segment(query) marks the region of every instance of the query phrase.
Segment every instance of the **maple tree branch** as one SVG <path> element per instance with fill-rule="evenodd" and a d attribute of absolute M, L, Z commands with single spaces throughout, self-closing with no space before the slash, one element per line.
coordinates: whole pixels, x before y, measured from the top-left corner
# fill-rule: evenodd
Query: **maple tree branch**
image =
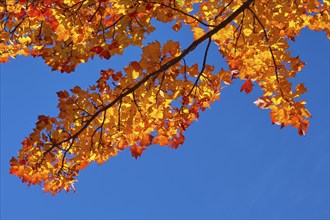
<path fill-rule="evenodd" d="M 118 125 L 118 131 L 122 130 L 121 129 L 120 126 L 121 128 L 121 111 L 122 103 L 122 99 L 119 100 L 118 115 L 118 122 L 117 127 Z"/>
<path fill-rule="evenodd" d="M 276 61 L 271 45 L 269 43 L 269 39 L 265 27 L 260 20 L 253 10 L 249 7 L 248 8 L 248 9 L 252 14 L 260 25 L 264 33 L 265 38 L 268 44 L 268 48 L 271 55 L 274 66 L 276 79 L 282 98 L 286 101 L 291 105 L 292 105 L 292 102 L 288 99 L 286 98 L 282 89 L 278 75 L 278 67 L 276 63 Z"/>
<path fill-rule="evenodd" d="M 53 145 L 50 149 L 57 147 L 68 141 L 76 139 L 92 122 L 99 114 L 105 111 L 114 106 L 117 102 L 121 100 L 128 95 L 132 93 L 140 87 L 146 82 L 153 77 L 165 71 L 171 67 L 176 64 L 192 51 L 199 45 L 207 39 L 209 39 L 215 34 L 222 29 L 236 18 L 242 12 L 249 7 L 249 5 L 255 0 L 248 0 L 242 4 L 239 8 L 230 15 L 223 21 L 213 29 L 194 41 L 185 49 L 184 49 L 180 55 L 167 62 L 163 65 L 157 70 L 147 75 L 138 82 L 133 86 L 129 88 L 124 92 L 123 92 L 112 101 L 95 112 L 77 132 L 71 136 Z"/>
<path fill-rule="evenodd" d="M 86 0 L 81 0 L 83 1 L 78 2 L 71 6 L 67 8 L 64 9 L 67 10 L 71 9 L 75 7 L 79 4 L 80 4 L 79 7 L 71 14 L 75 13 L 76 15 L 80 9 L 81 8 L 83 4 Z"/>
<path fill-rule="evenodd" d="M 85 122 L 85 118 L 89 117 L 85 115 L 83 115 L 80 117 L 75 118 L 73 122 L 75 122 L 81 120 L 82 124 L 83 123 Z"/>
<path fill-rule="evenodd" d="M 183 60 L 184 66 L 184 79 L 187 80 L 187 69 L 186 71 L 187 67 L 187 66 L 185 58 L 181 59 Z"/>
<path fill-rule="evenodd" d="M 137 23 L 144 32 L 146 32 L 146 30 L 140 22 L 136 17 L 135 15 L 134 18 Z"/>
<path fill-rule="evenodd" d="M 12 36 L 19 26 L 24 22 L 27 17 L 25 14 L 23 18 L 10 32 L 8 33 Z"/>
<path fill-rule="evenodd" d="M 141 117 L 143 117 L 141 110 L 141 108 L 138 104 L 135 96 L 135 92 L 132 92 L 133 97 L 133 101 L 139 112 Z"/>
<path fill-rule="evenodd" d="M 272 63 L 273 61 L 275 71 L 276 79 L 276 80 L 278 84 L 281 95 L 285 101 L 286 100 L 289 103 L 291 103 L 284 95 L 283 91 L 280 84 L 278 71 L 278 67 L 276 63 L 276 60 L 272 49 L 270 43 L 269 45 L 269 40 L 266 29 L 265 28 L 263 24 L 253 10 L 249 7 L 248 8 L 248 9 L 252 14 L 260 25 L 262 27 L 266 41 L 267 41 L 269 50 L 272 58 Z"/>
<path fill-rule="evenodd" d="M 273 53 L 273 51 L 270 45 L 269 44 L 269 40 L 266 29 L 265 28 L 263 24 L 253 10 L 249 7 L 248 8 L 248 9 L 252 14 L 258 22 L 262 28 L 264 33 L 265 38 L 268 44 L 268 47 L 271 54 L 275 70 L 276 79 L 279 84 L 278 70 L 278 67 L 276 63 L 275 57 Z"/>
<path fill-rule="evenodd" d="M 234 36 L 236 32 L 239 28 L 239 33 L 236 39 L 235 46 L 235 54 L 236 52 L 237 44 L 242 32 L 244 20 L 244 16 L 245 14 L 243 10 L 242 14 L 242 18 L 240 23 L 236 29 L 234 33 Z"/>
<path fill-rule="evenodd" d="M 203 74 L 204 71 L 206 67 L 206 63 L 208 51 L 211 43 L 211 38 L 209 38 L 207 46 L 205 50 L 204 55 L 203 61 L 202 68 L 198 76 L 197 77 L 193 86 L 189 92 L 186 96 L 187 97 L 189 97 L 197 85 L 200 78 Z"/>
<path fill-rule="evenodd" d="M 44 21 L 41 21 L 40 25 L 39 32 L 36 38 L 39 40 L 41 39 L 42 28 L 44 23 Z"/>
<path fill-rule="evenodd" d="M 73 145 L 74 141 L 74 140 L 73 138 L 68 149 L 66 149 L 62 158 L 61 165 L 60 169 L 58 170 L 57 175 L 59 175 L 62 171 L 64 167 L 64 163 L 66 156 L 66 155 L 69 151 Z"/>
<path fill-rule="evenodd" d="M 98 129 L 100 129 L 100 135 L 98 145 L 98 149 L 100 147 L 102 140 L 103 132 L 103 128 L 106 118 L 106 112 L 104 112 L 103 119 L 101 124 Z M 103 145 L 104 147 L 104 144 Z"/>
<path fill-rule="evenodd" d="M 121 151 L 130 150 L 133 157 L 138 158 L 149 145 L 157 144 L 175 149 L 184 143 L 183 132 L 199 118 L 199 114 L 219 98 L 224 83 L 232 85 L 232 80 L 239 77 L 246 81 L 241 87 L 241 92 L 251 93 L 253 84 L 258 84 L 264 93 L 255 103 L 259 108 L 270 109 L 270 116 L 272 123 L 278 124 L 282 127 L 290 125 L 298 129 L 299 135 L 304 135 L 308 128 L 310 115 L 301 96 L 307 90 L 302 83 L 292 87 L 290 78 L 294 78 L 304 65 L 299 57 L 293 57 L 289 50 L 288 40 L 293 40 L 306 25 L 314 30 L 327 30 L 326 21 L 318 16 L 327 16 L 326 3 L 312 4 L 301 4 L 295 0 L 288 3 L 284 1 L 273 1 L 268 4 L 263 0 L 190 1 L 178 0 L 135 0 L 129 1 L 85 0 L 65 1 L 16 0 L 8 1 L 0 0 L 4 12 L 0 13 L 4 33 L 1 42 L 0 62 L 4 63 L 19 55 L 30 55 L 43 58 L 53 71 L 74 72 L 79 64 L 84 63 L 97 56 L 101 59 L 109 59 L 114 56 L 119 56 L 129 62 L 121 67 L 120 72 L 112 68 L 101 70 L 99 79 L 86 88 L 75 87 L 67 91 L 58 92 L 58 115 L 53 117 L 40 115 L 32 132 L 24 140 L 17 156 L 10 160 L 10 172 L 29 184 L 44 185 L 44 191 L 55 194 L 63 190 L 75 190 L 73 185 L 79 172 L 87 166 L 96 162 L 100 165 Z M 174 42 L 170 35 L 166 35 L 167 43 L 161 39 L 145 38 L 156 29 L 156 36 L 163 26 L 154 25 L 154 21 L 160 22 L 178 32 L 190 27 L 193 31 L 193 40 Z M 229 70 L 220 69 L 214 73 L 214 66 L 210 64 L 211 48 L 212 41 L 228 64 Z M 126 47 L 140 47 L 140 60 L 131 61 L 126 59 Z M 186 58 L 194 58 L 195 54 L 198 58 L 192 66 L 186 64 Z"/>
<path fill-rule="evenodd" d="M 91 137 L 91 142 L 90 151 L 94 150 L 93 149 L 94 142 L 93 140 L 94 136 L 99 129 L 101 130 L 100 133 L 99 141 L 98 146 L 99 147 L 102 137 L 104 122 L 105 124 L 106 114 L 106 110 L 103 115 L 103 119 L 101 125 L 96 128 L 93 133 Z"/>
<path fill-rule="evenodd" d="M 162 89 L 161 90 L 165 77 L 165 72 L 163 72 L 162 78 L 160 83 L 159 84 L 159 88 L 156 94 L 156 102 L 158 98 L 158 96 L 159 94 Z"/>
<path fill-rule="evenodd" d="M 100 9 L 101 5 L 101 1 L 100 1 L 96 10 L 93 14 L 92 16 L 89 20 L 89 22 L 91 22 L 97 13 Z M 101 14 L 101 13 L 100 12 L 100 14 Z"/>
<path fill-rule="evenodd" d="M 104 29 L 105 30 L 106 30 L 116 25 L 119 21 L 125 17 L 125 15 L 123 15 L 117 19 L 114 23 Z"/>
<path fill-rule="evenodd" d="M 86 110 L 80 107 L 80 106 L 77 101 L 76 99 L 74 102 L 74 104 L 79 108 L 75 109 L 72 110 L 79 110 L 87 114 L 87 116 L 91 116 L 93 114 L 91 114 Z M 95 106 L 94 106 L 95 108 L 97 107 Z M 92 104 L 94 104 L 93 102 Z"/>
<path fill-rule="evenodd" d="M 215 21 L 219 16 L 221 16 L 224 11 L 225 11 L 228 6 L 229 8 L 229 5 L 234 1 L 232 0 L 218 13 L 214 18 Z"/>

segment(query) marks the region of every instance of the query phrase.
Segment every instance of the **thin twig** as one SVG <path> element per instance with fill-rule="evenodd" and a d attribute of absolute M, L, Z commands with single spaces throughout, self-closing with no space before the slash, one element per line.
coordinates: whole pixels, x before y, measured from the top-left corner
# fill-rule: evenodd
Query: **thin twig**
<path fill-rule="evenodd" d="M 209 38 L 207 46 L 205 50 L 204 55 L 203 61 L 202 68 L 198 76 L 195 81 L 194 85 L 193 86 L 189 92 L 186 96 L 187 97 L 189 97 L 194 89 L 197 85 L 200 78 L 203 74 L 204 71 L 206 67 L 206 64 L 208 52 L 211 42 L 211 38 Z"/>

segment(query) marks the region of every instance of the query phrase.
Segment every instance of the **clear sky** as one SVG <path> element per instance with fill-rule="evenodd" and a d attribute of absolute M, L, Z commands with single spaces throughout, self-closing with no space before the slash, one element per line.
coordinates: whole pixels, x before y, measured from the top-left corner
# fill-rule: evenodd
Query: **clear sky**
<path fill-rule="evenodd" d="M 114 57 L 108 61 L 93 60 L 78 67 L 76 72 L 69 75 L 51 71 L 40 59 L 20 57 L 1 66 L 1 143 L 0 147 L 1 163 L 1 219 L 97 219 L 140 218 L 145 219 L 174 218 L 257 219 L 273 218 L 278 219 L 329 219 L 329 43 L 324 33 L 310 32 L 305 29 L 292 45 L 292 53 L 301 57 L 307 64 L 293 83 L 304 82 L 309 91 L 304 96 L 313 115 L 310 128 L 305 137 L 300 137 L 294 128 L 281 128 L 271 124 L 268 110 L 259 110 L 253 103 L 261 93 L 256 85 L 251 94 L 247 95 L 239 92 L 242 82 L 236 81 L 222 91 L 221 100 L 213 104 L 210 109 L 201 114 L 199 120 L 186 130 L 186 143 L 177 150 L 158 146 L 149 147 L 138 160 L 134 159 L 127 150 L 100 166 L 94 164 L 82 171 L 76 184 L 77 193 L 61 193 L 55 196 L 43 193 L 40 186 L 27 187 L 16 177 L 9 174 L 9 161 L 12 156 L 16 156 L 22 141 L 33 129 L 38 115 L 42 114 L 54 116 L 58 114 L 56 92 L 78 85 L 84 88 L 95 83 L 99 76 L 99 70 L 114 67 L 118 69 L 137 57 L 139 49 L 129 49 L 127 58 Z M 150 39 L 163 41 L 168 36 L 175 41 L 182 40 L 186 46 L 191 40 L 191 35 L 170 35 L 161 27 L 162 31 L 152 35 Z M 225 66 L 214 46 L 210 53 L 208 63 L 220 66 Z M 189 57 L 190 62 L 203 59 L 195 52 Z"/>

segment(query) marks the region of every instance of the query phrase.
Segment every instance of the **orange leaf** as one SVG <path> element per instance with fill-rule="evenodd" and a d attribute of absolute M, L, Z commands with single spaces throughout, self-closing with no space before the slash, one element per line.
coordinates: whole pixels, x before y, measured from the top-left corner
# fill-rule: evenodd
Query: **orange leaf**
<path fill-rule="evenodd" d="M 245 91 L 246 93 L 247 94 L 251 92 L 252 90 L 253 85 L 250 79 L 246 81 L 242 86 L 240 90 L 240 92 Z"/>
<path fill-rule="evenodd" d="M 168 137 L 163 135 L 160 135 L 154 138 L 154 143 L 157 144 L 161 145 L 162 146 L 167 146 L 169 143 L 169 139 Z"/>
<path fill-rule="evenodd" d="M 98 54 L 101 54 L 103 50 L 104 49 L 100 46 L 95 46 L 91 49 L 89 50 Z"/>
<path fill-rule="evenodd" d="M 142 153 L 145 149 L 145 148 L 143 145 L 142 147 L 137 145 L 132 145 L 134 146 L 131 146 L 130 150 L 133 157 L 137 158 L 136 159 L 140 156 L 142 155 Z"/>
<path fill-rule="evenodd" d="M 103 50 L 100 55 L 102 57 L 103 57 L 108 60 L 108 58 L 109 60 L 111 56 L 108 50 Z"/>
<path fill-rule="evenodd" d="M 267 97 L 261 97 L 257 99 L 254 103 L 254 104 L 258 106 L 258 108 L 264 109 L 268 109 L 272 103 L 271 99 Z"/>
<path fill-rule="evenodd" d="M 143 135 L 142 140 L 141 138 L 141 142 L 140 140 L 142 146 L 148 146 L 152 144 L 153 136 L 151 135 Z"/>
<path fill-rule="evenodd" d="M 173 138 L 170 144 L 173 149 L 177 149 L 179 145 L 182 145 L 183 144 L 185 139 L 183 135 L 181 134 L 177 137 Z"/>
<path fill-rule="evenodd" d="M 298 129 L 298 133 L 300 136 L 304 136 L 306 133 L 308 129 L 309 123 L 309 121 L 305 120 L 303 121 L 301 121 L 299 126 Z"/>

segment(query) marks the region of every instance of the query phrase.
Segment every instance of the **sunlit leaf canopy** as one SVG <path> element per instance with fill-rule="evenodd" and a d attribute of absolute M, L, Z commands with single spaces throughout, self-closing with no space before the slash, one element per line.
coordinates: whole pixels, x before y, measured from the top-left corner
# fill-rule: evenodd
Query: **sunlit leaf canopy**
<path fill-rule="evenodd" d="M 219 99 L 221 90 L 224 84 L 230 85 L 233 80 L 244 80 L 241 91 L 249 94 L 258 84 L 263 93 L 254 103 L 260 108 L 269 110 L 272 123 L 285 127 L 290 126 L 296 127 L 300 136 L 307 132 L 311 115 L 305 107 L 306 103 L 300 96 L 307 91 L 303 83 L 293 86 L 290 81 L 305 66 L 299 57 L 293 57 L 289 51 L 289 42 L 294 40 L 303 28 L 319 31 L 326 31 L 329 39 L 329 1 L 241 0 L 180 1 L 120 0 L 116 1 L 98 0 L 48 0 L 44 1 L 32 0 L 10 0 L 0 2 L 1 33 L 0 48 L 0 62 L 4 63 L 19 55 L 42 57 L 52 69 L 67 73 L 73 72 L 80 63 L 91 62 L 95 56 L 108 60 L 115 55 L 122 55 L 128 46 L 138 46 L 142 48 L 141 56 L 118 71 L 111 68 L 104 70 L 94 70 L 100 73 L 100 78 L 86 90 L 77 86 L 68 91 L 58 91 L 60 114 L 56 117 L 40 115 L 33 131 L 22 143 L 22 147 L 17 156 L 12 158 L 10 172 L 29 184 L 42 184 L 45 192 L 57 193 L 63 190 L 75 190 L 74 185 L 79 172 L 93 161 L 101 164 L 128 147 L 136 159 L 151 145 L 169 146 L 175 149 L 184 143 L 184 132 L 212 102 Z M 179 33 L 183 26 L 190 27 L 194 40 L 185 48 L 170 39 L 164 43 L 156 41 L 145 44 L 141 43 L 157 28 L 152 20 L 166 23 Z M 207 59 L 210 45 L 215 43 L 229 65 L 217 71 Z M 194 64 L 187 64 L 185 57 L 199 46 L 204 48 L 204 52 Z"/>

